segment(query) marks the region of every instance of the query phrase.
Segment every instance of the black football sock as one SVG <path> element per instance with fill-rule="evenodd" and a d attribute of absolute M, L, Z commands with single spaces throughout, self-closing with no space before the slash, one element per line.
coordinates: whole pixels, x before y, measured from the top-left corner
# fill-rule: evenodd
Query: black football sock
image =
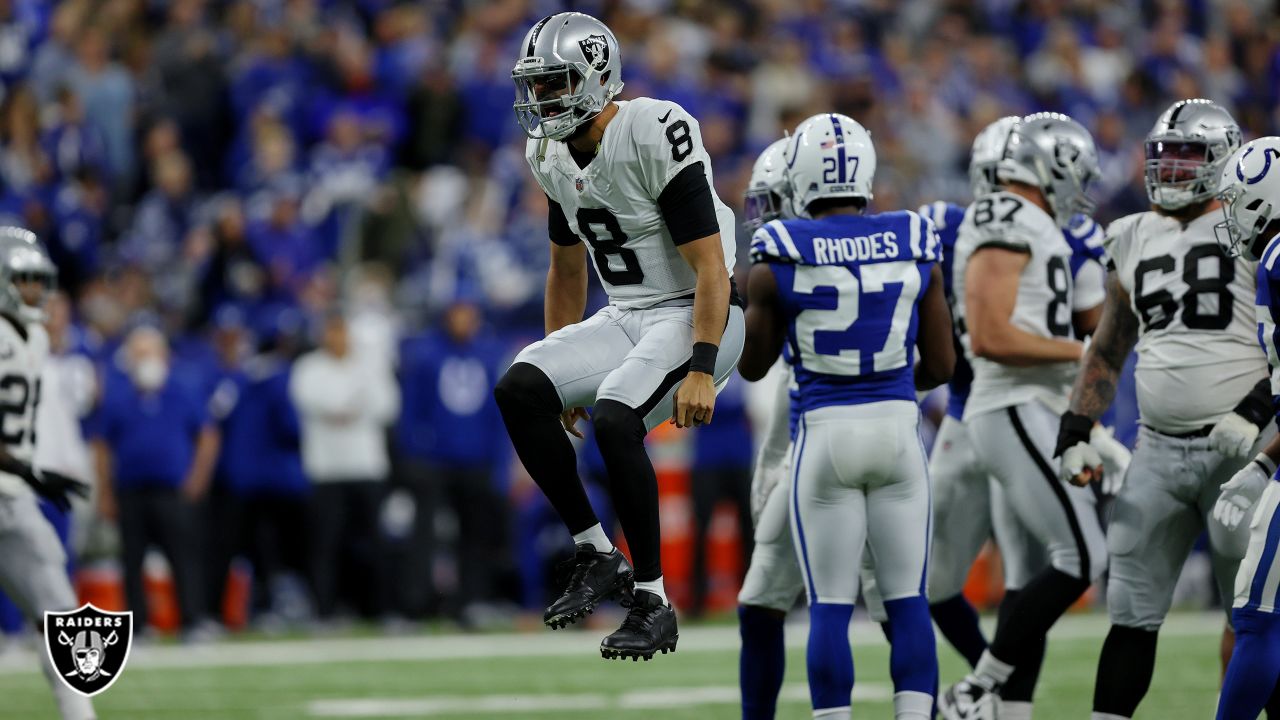
<path fill-rule="evenodd" d="M 1154 671 L 1157 643 L 1157 631 L 1113 625 L 1104 642 L 1097 670 L 1092 711 L 1124 717 L 1132 717 L 1149 688 Z"/>
<path fill-rule="evenodd" d="M 515 363 L 495 386 L 494 396 L 517 454 L 526 469 L 557 512 L 571 534 L 580 533 L 599 523 L 577 473 L 577 461 L 573 446 L 560 421 L 562 403 L 552 382 L 541 370 L 527 363 Z"/>
<path fill-rule="evenodd" d="M 961 593 L 952 597 L 930 605 L 930 613 L 935 624 L 949 643 L 974 667 L 987 647 L 987 642 L 981 630 L 977 613 L 975 609 Z"/>
<path fill-rule="evenodd" d="M 1001 690 L 1002 699 L 1011 702 L 1031 702 L 1043 662 L 1046 645 L 1046 636 L 1040 636 L 1037 641 L 1028 640 L 1025 657 L 1015 668 Z M 1006 623 L 1010 611 L 1020 594 L 1020 590 L 1007 590 L 998 612 L 998 629 Z"/>
<path fill-rule="evenodd" d="M 1028 661 L 1038 652 L 1037 648 L 1054 624 L 1087 589 L 1091 583 L 1051 567 L 1036 575 L 1008 604 L 1004 621 L 998 629 L 990 647 L 991 654 L 1000 661 L 1015 666 Z"/>
<path fill-rule="evenodd" d="M 660 557 L 660 528 L 656 474 L 644 446 L 646 428 L 643 419 L 637 411 L 617 401 L 605 399 L 597 401 L 592 412 L 594 432 L 608 475 L 610 496 L 631 553 L 637 583 L 658 580 L 662 575 Z"/>

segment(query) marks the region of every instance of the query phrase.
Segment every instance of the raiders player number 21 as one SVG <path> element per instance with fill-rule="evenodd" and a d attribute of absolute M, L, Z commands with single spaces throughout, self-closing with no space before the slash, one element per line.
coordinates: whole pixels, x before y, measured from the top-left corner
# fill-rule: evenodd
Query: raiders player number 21
<path fill-rule="evenodd" d="M 77 599 L 66 572 L 66 559 L 61 543 L 37 505 L 36 494 L 66 509 L 68 493 L 87 495 L 87 485 L 57 473 L 34 469 L 35 418 L 39 397 L 39 380 L 50 344 L 42 322 L 44 296 L 54 282 L 56 269 L 33 233 L 17 227 L 0 227 L 0 587 L 36 627 L 41 625 L 45 612 L 73 610 Z M 91 702 L 58 679 L 47 654 L 41 652 L 40 658 L 63 720 L 89 720 L 95 716 Z"/>
<path fill-rule="evenodd" d="M 597 19 L 578 13 L 561 13 L 539 21 L 524 38 L 514 73 L 517 121 L 529 136 L 526 157 L 536 181 L 548 197 L 551 264 L 546 288 L 545 339 L 524 349 L 494 391 L 518 456 L 574 536 L 577 550 L 563 595 L 547 609 L 543 621 L 553 629 L 578 620 L 609 596 L 635 594 L 625 623 L 600 645 L 605 658 L 644 658 L 676 648 L 676 621 L 662 585 L 656 479 L 642 442 L 647 431 L 670 418 L 683 428 L 711 422 L 716 392 L 736 364 L 743 343 L 743 316 L 733 293 L 730 273 L 734 260 L 735 218 L 712 190 L 712 168 L 696 120 L 674 103 L 650 99 L 613 100 L 623 87 L 618 44 L 611 31 Z M 602 530 L 577 476 L 574 452 L 565 430 L 574 433 L 587 408 L 609 477 L 609 490 L 635 561 L 634 571 Z M 584 321 L 588 254 L 611 303 Z"/>

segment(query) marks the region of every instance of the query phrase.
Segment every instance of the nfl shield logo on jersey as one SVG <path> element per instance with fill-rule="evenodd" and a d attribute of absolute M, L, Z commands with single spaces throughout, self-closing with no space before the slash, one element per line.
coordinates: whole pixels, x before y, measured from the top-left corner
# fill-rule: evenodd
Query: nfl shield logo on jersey
<path fill-rule="evenodd" d="M 598 34 L 592 34 L 578 43 L 587 62 L 594 70 L 601 71 L 607 66 L 609 58 L 609 50 L 607 41 L 604 35 Z"/>
<path fill-rule="evenodd" d="M 580 177 L 575 179 L 575 187 L 578 192 L 582 192 L 584 188 L 584 179 Z"/>
<path fill-rule="evenodd" d="M 44 617 L 45 626 L 44 639 L 49 658 L 61 680 L 74 691 L 88 698 L 106 690 L 117 680 L 128 659 L 132 638 L 133 612 L 106 612 L 89 603 L 76 610 L 64 612 L 45 612 Z"/>

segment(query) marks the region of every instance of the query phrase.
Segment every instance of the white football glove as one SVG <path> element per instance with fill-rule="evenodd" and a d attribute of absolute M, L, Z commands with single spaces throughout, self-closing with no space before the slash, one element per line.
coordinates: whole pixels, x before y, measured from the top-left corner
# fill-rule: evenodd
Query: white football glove
<path fill-rule="evenodd" d="M 1221 486 L 1220 496 L 1215 504 L 1212 515 L 1215 524 L 1233 534 L 1251 514 L 1254 505 L 1265 489 L 1271 475 L 1260 462 L 1254 461 L 1249 463 Z"/>
<path fill-rule="evenodd" d="M 1103 458 L 1096 448 L 1089 442 L 1079 442 L 1063 451 L 1060 467 L 1060 478 L 1069 483 L 1086 468 L 1094 469 L 1104 464 Z"/>
<path fill-rule="evenodd" d="M 750 509 L 753 525 L 758 525 L 761 514 L 768 499 L 776 486 L 786 478 L 789 468 L 788 457 L 784 455 L 778 462 L 766 462 L 763 457 L 758 460 L 753 474 L 750 495 Z"/>
<path fill-rule="evenodd" d="M 1246 456 L 1257 440 L 1260 430 L 1258 426 L 1235 412 L 1231 412 L 1214 425 L 1208 437 L 1210 448 L 1228 457 L 1238 458 Z"/>
<path fill-rule="evenodd" d="M 1127 468 L 1131 460 L 1131 453 L 1125 445 L 1114 438 L 1114 429 L 1100 425 L 1095 425 L 1091 432 L 1089 445 L 1093 447 L 1101 458 L 1104 467 L 1104 471 L 1101 489 L 1105 495 L 1114 496 L 1118 494 L 1123 483 Z"/>

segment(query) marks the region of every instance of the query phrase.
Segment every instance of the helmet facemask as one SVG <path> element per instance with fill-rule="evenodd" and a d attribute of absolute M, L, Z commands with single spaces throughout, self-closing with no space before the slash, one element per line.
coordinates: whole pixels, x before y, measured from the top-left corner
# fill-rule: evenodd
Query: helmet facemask
<path fill-rule="evenodd" d="M 783 198 L 768 187 L 764 185 L 747 189 L 745 194 L 743 211 L 744 217 L 743 226 L 749 233 L 753 233 L 765 224 L 771 221 L 782 217 L 782 208 Z"/>
<path fill-rule="evenodd" d="M 971 151 L 969 171 L 970 186 L 973 197 L 977 198 L 997 191 L 1001 185 L 999 174 L 1000 161 L 1005 156 L 1013 129 L 1017 126 L 1021 118 L 1014 116 L 1005 116 L 991 123 L 980 132 L 975 139 Z"/>
<path fill-rule="evenodd" d="M 56 279 L 54 274 L 41 270 L 14 273 L 12 280 L 11 291 L 16 294 L 19 304 L 19 316 L 27 322 L 43 323 L 46 318 L 45 308 L 49 298 L 56 290 Z"/>
<path fill-rule="evenodd" d="M 1280 228 L 1280 218 L 1273 218 L 1276 209 L 1273 202 L 1269 202 L 1260 197 L 1249 198 L 1244 189 L 1236 185 L 1229 185 L 1215 196 L 1222 202 L 1223 221 L 1214 225 L 1215 237 L 1230 257 L 1242 257 L 1250 261 L 1259 261 L 1267 244 Z"/>
<path fill-rule="evenodd" d="M 1175 210 L 1213 198 L 1216 190 L 1215 183 L 1227 158 L 1230 148 L 1216 148 L 1207 142 L 1174 138 L 1156 138 L 1145 142 L 1145 185 L 1150 202 L 1161 209 Z"/>
<path fill-rule="evenodd" d="M 969 170 L 970 185 L 973 197 L 977 198 L 995 192 L 1000 184 L 997 174 L 998 161 L 971 163 Z"/>
<path fill-rule="evenodd" d="M 536 62 L 538 57 L 521 61 L 511 73 L 516 89 L 515 110 L 518 122 L 528 136 L 535 139 L 563 140 L 569 137 L 578 127 L 592 119 L 603 107 L 594 107 L 593 97 L 584 91 L 584 82 L 578 72 L 569 65 L 544 67 Z"/>

